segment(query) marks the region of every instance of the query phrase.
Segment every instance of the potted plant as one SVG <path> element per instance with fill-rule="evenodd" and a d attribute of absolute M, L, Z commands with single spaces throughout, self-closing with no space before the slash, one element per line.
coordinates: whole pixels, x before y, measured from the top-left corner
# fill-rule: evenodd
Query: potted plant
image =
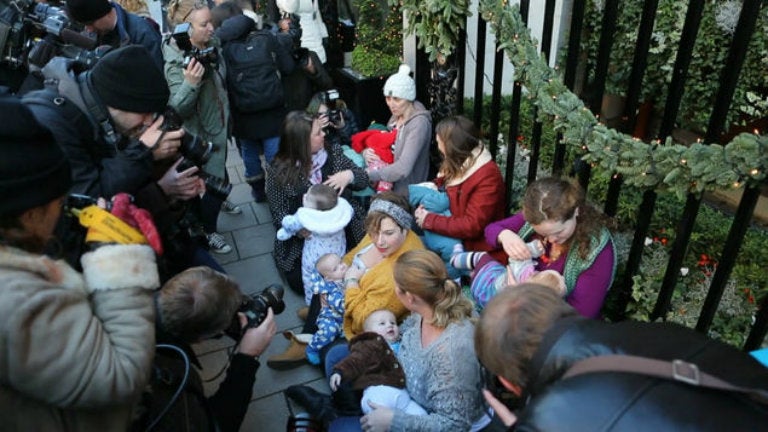
<path fill-rule="evenodd" d="M 384 83 L 388 76 L 396 72 L 402 57 L 402 15 L 397 5 L 388 5 L 386 0 L 353 0 L 352 5 L 356 13 L 356 43 L 351 55 L 351 65 L 335 72 L 334 79 L 344 98 L 357 115 L 360 126 L 365 127 L 373 121 L 382 123 L 388 120 L 390 113 L 385 103 L 382 91 Z"/>

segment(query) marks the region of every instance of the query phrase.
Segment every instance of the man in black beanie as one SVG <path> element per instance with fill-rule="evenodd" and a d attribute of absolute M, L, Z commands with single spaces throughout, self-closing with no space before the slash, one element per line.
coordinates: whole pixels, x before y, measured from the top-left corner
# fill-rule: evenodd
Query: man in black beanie
<path fill-rule="evenodd" d="M 138 44 L 144 46 L 149 52 L 156 65 L 162 70 L 163 66 L 163 59 L 161 51 L 161 36 L 156 24 L 143 17 L 125 11 L 119 4 L 106 0 L 66 0 L 66 9 L 70 18 L 84 25 L 86 31 L 95 34 L 97 45 L 108 45 L 115 48 L 131 44 Z"/>
<path fill-rule="evenodd" d="M 42 69 L 48 86 L 44 89 L 26 94 L 22 101 L 33 113 L 39 122 L 51 131 L 68 156 L 72 165 L 73 185 L 70 192 L 96 197 L 110 198 L 120 191 L 135 195 L 137 204 L 151 212 L 163 239 L 169 271 L 163 274 L 164 278 L 195 264 L 204 264 L 220 271 L 224 271 L 211 257 L 189 238 L 188 229 L 179 227 L 179 221 L 187 215 L 187 203 L 198 199 L 205 189 L 195 166 L 178 173 L 180 140 L 184 134 L 183 130 L 161 131 L 164 116 L 157 114 L 164 112 L 169 98 L 169 90 L 162 72 L 154 66 L 153 60 L 145 48 L 139 45 L 129 45 L 109 52 L 89 71 L 78 70 L 74 61 L 61 57 L 54 58 Z M 80 251 L 74 236 L 61 229 L 58 233 L 69 262 L 76 266 Z M 182 236 L 171 241 L 169 236 Z"/>
<path fill-rule="evenodd" d="M 176 157 L 183 131 L 161 131 L 162 118 L 154 116 L 164 111 L 169 95 L 164 77 L 145 48 L 139 45 L 131 45 L 109 52 L 89 71 L 79 71 L 71 60 L 61 57 L 53 58 L 42 70 L 48 84 L 45 89 L 28 93 L 23 99 L 40 123 L 50 130 L 69 157 L 72 165 L 74 182 L 71 192 L 96 197 L 110 197 L 119 192 L 134 193 L 152 180 L 154 160 Z"/>

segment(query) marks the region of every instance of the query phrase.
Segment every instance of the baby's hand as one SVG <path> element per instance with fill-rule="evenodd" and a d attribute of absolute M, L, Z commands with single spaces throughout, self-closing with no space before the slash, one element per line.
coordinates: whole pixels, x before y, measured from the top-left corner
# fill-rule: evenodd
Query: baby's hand
<path fill-rule="evenodd" d="M 329 380 L 329 385 L 332 391 L 336 391 L 341 381 L 341 376 L 339 373 L 335 373 L 333 374 L 332 374 Z"/>

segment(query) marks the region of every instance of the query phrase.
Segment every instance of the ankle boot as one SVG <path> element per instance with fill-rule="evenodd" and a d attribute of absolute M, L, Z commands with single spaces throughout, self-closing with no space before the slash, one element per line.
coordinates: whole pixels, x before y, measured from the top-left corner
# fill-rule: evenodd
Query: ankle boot
<path fill-rule="evenodd" d="M 265 179 L 261 177 L 261 179 L 249 181 L 248 182 L 252 189 L 251 194 L 254 199 L 257 203 L 265 202 L 267 198 L 265 191 Z"/>
<path fill-rule="evenodd" d="M 310 387 L 305 385 L 296 385 L 288 387 L 285 391 L 285 395 L 292 400 L 303 407 L 311 417 L 320 420 L 325 424 L 329 424 L 339 416 L 334 406 L 330 395 L 321 393 Z"/>
<path fill-rule="evenodd" d="M 282 333 L 285 338 L 290 340 L 290 344 L 284 353 L 269 357 L 267 361 L 267 366 L 273 369 L 282 370 L 288 370 L 302 365 L 307 363 L 305 350 L 307 345 L 306 339 L 303 341 L 298 338 L 291 331 L 287 331 Z"/>

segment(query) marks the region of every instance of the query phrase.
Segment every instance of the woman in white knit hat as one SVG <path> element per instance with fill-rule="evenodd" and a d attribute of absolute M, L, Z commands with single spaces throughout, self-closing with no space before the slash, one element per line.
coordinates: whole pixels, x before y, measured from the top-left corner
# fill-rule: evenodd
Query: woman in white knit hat
<path fill-rule="evenodd" d="M 385 83 L 383 90 L 386 101 L 392 115 L 387 125 L 391 130 L 397 130 L 397 137 L 394 146 L 394 162 L 388 166 L 375 170 L 367 169 L 369 177 L 372 182 L 385 181 L 394 183 L 393 191 L 403 196 L 408 196 L 408 185 L 423 182 L 427 180 L 429 168 L 429 148 L 432 136 L 432 123 L 430 111 L 426 109 L 422 103 L 416 100 L 416 87 L 408 65 L 402 64 L 396 74 L 390 76 Z M 366 149 L 363 153 L 367 165 L 380 158 L 370 149 Z"/>

